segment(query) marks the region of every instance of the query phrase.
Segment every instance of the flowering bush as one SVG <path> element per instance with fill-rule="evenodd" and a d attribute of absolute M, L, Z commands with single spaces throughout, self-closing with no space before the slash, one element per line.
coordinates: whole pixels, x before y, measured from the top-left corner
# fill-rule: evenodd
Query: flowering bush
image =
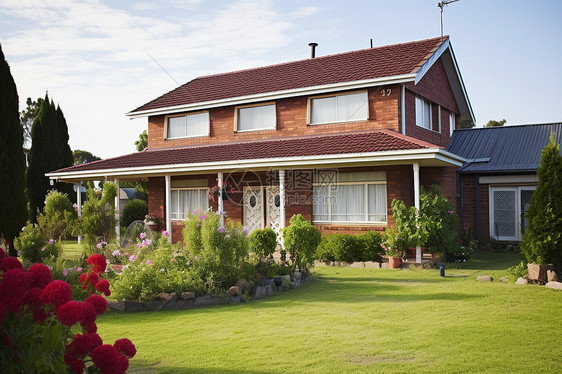
<path fill-rule="evenodd" d="M 61 240 L 65 238 L 70 234 L 78 232 L 79 222 L 78 214 L 72 203 L 69 199 L 67 195 L 55 190 L 48 191 L 45 202 L 44 212 L 39 214 L 37 217 L 38 224 L 44 234 L 48 237 L 54 238 Z"/>
<path fill-rule="evenodd" d="M 21 255 L 24 265 L 29 266 L 34 263 L 43 263 L 48 259 L 55 260 L 63 249 L 60 243 L 51 239 L 47 239 L 39 227 L 33 225 L 28 223 L 19 236 L 19 237 L 14 240 L 15 247 Z"/>
<path fill-rule="evenodd" d="M 71 285 L 61 280 L 53 280 L 51 272 L 45 264 L 34 264 L 26 271 L 16 258 L 10 257 L 6 258 L 4 251 L 0 248 L 0 338 L 3 342 L 3 346 L 0 350 L 0 360 L 3 372 L 12 373 L 50 372 L 101 373 L 124 373 L 128 367 L 128 358 L 135 356 L 136 348 L 128 339 L 119 339 L 112 345 L 105 345 L 97 333 L 96 318 L 107 310 L 107 301 L 101 295 L 93 294 L 83 302 L 72 300 Z M 105 260 L 95 257 L 87 260 L 91 265 L 85 278 L 89 278 L 91 274 L 101 275 L 96 271 L 103 271 Z M 96 284 L 97 288 L 104 289 L 110 285 L 103 279 Z"/>

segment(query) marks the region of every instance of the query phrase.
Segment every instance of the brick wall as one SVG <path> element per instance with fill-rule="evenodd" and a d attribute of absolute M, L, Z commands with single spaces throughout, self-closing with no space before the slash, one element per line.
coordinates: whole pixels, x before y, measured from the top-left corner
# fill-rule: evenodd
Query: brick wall
<path fill-rule="evenodd" d="M 211 126 L 210 136 L 204 137 L 168 140 L 164 139 L 164 124 L 165 116 L 157 116 L 149 117 L 148 135 L 149 143 L 149 148 L 158 148 L 238 141 L 317 134 L 325 134 L 360 130 L 383 129 L 391 129 L 395 131 L 400 131 L 399 101 L 400 97 L 400 85 L 375 87 L 368 90 L 369 110 L 369 120 L 349 123 L 339 123 L 319 125 L 307 125 L 307 97 L 299 97 L 276 100 L 277 122 L 277 129 L 273 130 L 234 133 L 234 106 L 213 109 L 209 110 Z M 384 97 L 382 92 L 384 88 Z"/>
<path fill-rule="evenodd" d="M 476 231 L 477 219 L 479 222 L 479 234 L 477 237 L 478 240 L 486 240 L 490 238 L 489 221 L 489 184 L 479 184 L 480 193 L 480 197 L 479 201 L 480 205 L 480 214 L 477 218 L 476 209 L 476 192 L 478 176 L 472 175 L 461 175 L 462 201 L 462 210 L 461 223 L 464 228 L 472 227 Z"/>

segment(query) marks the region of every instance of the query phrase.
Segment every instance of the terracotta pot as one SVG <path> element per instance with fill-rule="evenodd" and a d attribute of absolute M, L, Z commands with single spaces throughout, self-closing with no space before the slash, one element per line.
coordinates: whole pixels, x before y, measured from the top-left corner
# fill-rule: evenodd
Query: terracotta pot
<path fill-rule="evenodd" d="M 402 262 L 402 258 L 400 257 L 389 257 L 389 262 L 390 268 L 395 269 L 399 268 Z"/>
<path fill-rule="evenodd" d="M 154 222 L 149 222 L 147 223 L 151 231 L 156 231 L 154 232 L 158 231 L 158 225 L 159 227 L 158 223 Z"/>

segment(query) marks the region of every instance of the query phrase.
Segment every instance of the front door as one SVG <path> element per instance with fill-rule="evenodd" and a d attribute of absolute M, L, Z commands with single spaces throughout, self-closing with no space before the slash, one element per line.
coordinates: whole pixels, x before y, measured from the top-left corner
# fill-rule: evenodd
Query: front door
<path fill-rule="evenodd" d="M 246 186 L 243 191 L 244 213 L 244 222 L 247 230 L 251 232 L 257 229 L 264 229 L 264 215 L 263 192 L 263 188 L 260 186 Z"/>
<path fill-rule="evenodd" d="M 281 222 L 280 197 L 280 188 L 277 186 L 266 187 L 266 227 L 269 227 L 273 229 L 277 235 L 278 243 L 282 243 Z"/>

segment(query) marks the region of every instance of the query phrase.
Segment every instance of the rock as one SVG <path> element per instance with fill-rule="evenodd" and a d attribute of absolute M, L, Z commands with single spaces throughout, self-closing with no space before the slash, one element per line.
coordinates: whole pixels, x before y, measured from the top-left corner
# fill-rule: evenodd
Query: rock
<path fill-rule="evenodd" d="M 558 290 L 562 290 L 562 282 L 550 281 L 545 284 L 545 288 L 546 287 Z"/>
<path fill-rule="evenodd" d="M 220 298 L 207 295 L 205 296 L 197 297 L 194 302 L 194 307 L 205 307 L 210 306 L 219 305 L 223 302 Z"/>
<path fill-rule="evenodd" d="M 146 310 L 155 311 L 162 309 L 163 305 L 162 301 L 158 300 L 154 300 L 156 301 L 152 301 L 144 305 Z"/>
<path fill-rule="evenodd" d="M 547 281 L 550 282 L 558 282 L 559 280 L 557 275 L 555 271 L 553 270 L 547 270 Z"/>
<path fill-rule="evenodd" d="M 108 303 L 109 309 L 114 310 L 120 311 L 124 311 L 126 310 L 124 302 L 110 302 L 112 303 Z"/>
<path fill-rule="evenodd" d="M 166 300 L 169 296 L 169 294 L 164 292 L 160 293 L 155 296 L 155 299 L 160 300 Z"/>
<path fill-rule="evenodd" d="M 522 277 L 519 277 L 515 283 L 519 285 L 523 285 L 528 284 L 528 280 Z"/>
<path fill-rule="evenodd" d="M 362 262 L 354 262 L 349 265 L 350 268 L 364 268 L 365 266 L 366 265 Z"/>
<path fill-rule="evenodd" d="M 494 279 L 490 276 L 477 276 L 477 281 L 486 282 L 492 282 L 493 280 Z"/>
<path fill-rule="evenodd" d="M 501 277 L 500 280 L 502 282 L 508 282 L 508 279 L 505 277 Z"/>
<path fill-rule="evenodd" d="M 169 294 L 167 298 L 165 299 L 164 304 L 166 304 L 177 301 L 178 297 L 176 293 L 174 292 L 170 294 Z"/>
<path fill-rule="evenodd" d="M 271 296 L 273 293 L 272 285 L 267 285 L 265 286 L 258 286 L 254 287 L 253 291 L 252 298 L 256 300 Z"/>
<path fill-rule="evenodd" d="M 381 267 L 381 263 L 379 262 L 367 261 L 369 262 L 364 262 L 364 267 L 367 268 L 371 268 L 380 269 Z"/>
<path fill-rule="evenodd" d="M 230 297 L 233 296 L 241 296 L 242 294 L 240 287 L 236 286 L 231 286 L 226 292 L 226 296 Z"/>
<path fill-rule="evenodd" d="M 528 277 L 529 281 L 534 281 L 543 284 L 547 282 L 547 270 L 554 270 L 554 266 L 552 264 L 544 265 L 533 264 L 529 263 L 528 266 Z"/>
<path fill-rule="evenodd" d="M 196 296 L 194 292 L 183 292 L 180 297 L 183 300 L 191 300 L 195 299 Z"/>
<path fill-rule="evenodd" d="M 241 302 L 241 296 L 231 296 L 227 298 L 229 299 L 228 300 L 229 304 L 237 304 Z"/>
<path fill-rule="evenodd" d="M 296 270 L 293 274 L 293 278 L 296 280 L 301 280 L 302 276 L 301 272 L 297 271 Z"/>
<path fill-rule="evenodd" d="M 194 301 L 195 300 L 191 299 L 186 300 L 180 299 L 173 303 L 176 305 L 176 309 L 190 309 L 194 307 Z"/>
<path fill-rule="evenodd" d="M 249 292 L 251 289 L 251 287 L 249 283 L 243 277 L 236 282 L 235 286 L 239 287 L 239 288 L 243 293 L 245 292 Z"/>

